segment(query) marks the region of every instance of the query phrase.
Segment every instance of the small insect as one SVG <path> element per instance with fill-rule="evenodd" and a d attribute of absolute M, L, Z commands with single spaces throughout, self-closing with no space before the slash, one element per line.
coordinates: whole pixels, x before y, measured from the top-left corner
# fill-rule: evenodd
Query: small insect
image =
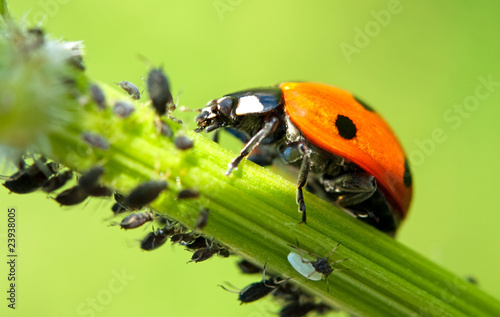
<path fill-rule="evenodd" d="M 162 121 L 163 120 L 157 120 L 159 121 L 155 121 L 156 126 L 159 133 L 168 138 L 172 137 L 173 136 L 173 132 L 171 128 L 167 123 Z"/>
<path fill-rule="evenodd" d="M 194 234 L 190 233 L 177 233 L 173 235 L 172 236 L 170 240 L 173 243 L 178 243 L 184 245 L 188 245 L 192 243 L 196 240 L 196 236 Z"/>
<path fill-rule="evenodd" d="M 153 105 L 156 111 L 159 116 L 165 115 L 169 109 L 167 107 L 168 104 L 173 105 L 173 99 L 172 95 L 170 91 L 170 86 L 167 78 L 161 69 L 157 68 L 153 68 L 149 73 L 147 79 L 147 89 L 149 93 Z"/>
<path fill-rule="evenodd" d="M 198 191 L 193 189 L 184 189 L 180 191 L 177 196 L 177 199 L 192 199 L 199 198 L 200 195 Z"/>
<path fill-rule="evenodd" d="M 130 210 L 131 209 L 125 206 L 124 206 L 126 198 L 127 197 L 117 192 L 114 193 L 114 198 L 116 202 L 111 208 L 114 214 L 116 215 Z"/>
<path fill-rule="evenodd" d="M 139 100 L 141 97 L 141 95 L 138 88 L 132 83 L 127 81 L 122 81 L 118 83 L 115 82 L 116 85 L 118 85 L 129 94 L 132 99 Z"/>
<path fill-rule="evenodd" d="M 126 118 L 132 114 L 135 110 L 134 106 L 130 103 L 125 101 L 116 101 L 114 105 L 113 110 L 114 114 L 121 118 Z"/>
<path fill-rule="evenodd" d="M 113 191 L 109 188 L 105 186 L 101 185 L 97 185 L 88 190 L 86 190 L 89 195 L 89 196 L 96 197 L 110 197 L 113 193 Z"/>
<path fill-rule="evenodd" d="M 89 196 L 87 192 L 79 186 L 75 186 L 73 187 L 68 189 L 58 194 L 55 200 L 61 205 L 69 206 L 74 205 L 81 203 Z"/>
<path fill-rule="evenodd" d="M 136 213 L 129 215 L 123 219 L 119 225 L 120 225 L 122 229 L 132 229 L 137 228 L 145 224 L 146 222 L 153 221 L 154 217 L 153 213 L 149 211 L 148 211 L 140 213 Z"/>
<path fill-rule="evenodd" d="M 288 280 L 289 279 L 282 279 L 278 277 L 273 277 L 266 279 L 265 271 L 266 265 L 264 265 L 262 280 L 259 282 L 253 283 L 249 285 L 244 288 L 239 292 L 235 292 L 228 289 L 221 285 L 220 286 L 227 291 L 239 294 L 238 300 L 240 300 L 240 304 L 253 302 L 262 298 L 276 291 L 280 284 Z"/>
<path fill-rule="evenodd" d="M 51 177 L 48 181 L 44 183 L 42 187 L 42 191 L 49 193 L 58 189 L 65 185 L 73 176 L 73 172 L 71 171 L 65 171 L 65 172 L 57 174 Z"/>
<path fill-rule="evenodd" d="M 86 191 L 90 191 L 98 185 L 99 179 L 104 173 L 105 171 L 103 167 L 101 166 L 97 166 L 92 168 L 88 171 L 83 174 L 82 175 L 78 180 L 78 184 L 82 189 Z"/>
<path fill-rule="evenodd" d="M 107 108 L 106 107 L 105 96 L 103 92 L 96 84 L 92 84 L 90 87 L 90 90 L 93 101 L 95 102 L 99 109 L 103 110 Z"/>
<path fill-rule="evenodd" d="M 319 314 L 324 314 L 331 310 L 331 307 L 325 304 L 321 303 L 307 302 L 293 301 L 287 305 L 282 308 L 279 313 L 279 317 L 303 317 L 309 313 L 314 311 Z"/>
<path fill-rule="evenodd" d="M 237 264 L 240 269 L 242 273 L 249 274 L 254 274 L 259 273 L 263 270 L 260 267 L 252 263 L 245 259 L 242 260 L 237 263 Z"/>
<path fill-rule="evenodd" d="M 297 253 L 291 252 L 287 257 L 288 261 L 297 272 L 306 277 L 307 280 L 318 280 L 325 279 L 327 286 L 327 291 L 329 291 L 328 276 L 335 270 L 339 270 L 332 267 L 335 264 L 346 260 L 348 259 L 343 259 L 335 261 L 329 263 L 328 261 L 330 257 L 335 251 L 341 243 L 339 242 L 330 252 L 326 258 L 318 257 L 308 252 L 312 256 L 317 257 L 316 261 L 305 260 L 302 255 L 302 251 L 300 248 L 297 240 L 297 247 L 290 245 L 290 246 L 297 249 L 299 253 L 297 258 Z"/>
<path fill-rule="evenodd" d="M 209 245 L 209 241 L 205 237 L 201 236 L 198 236 L 195 240 L 190 243 L 185 245 L 188 249 L 192 250 L 196 250 L 207 247 Z"/>
<path fill-rule="evenodd" d="M 38 161 L 31 166 L 23 170 L 19 171 L 14 174 L 7 180 L 2 185 L 12 192 L 19 194 L 23 194 L 30 193 L 38 189 L 44 185 L 48 180 L 50 176 L 56 172 L 58 168 L 58 164 L 54 162 L 44 164 Z"/>
<path fill-rule="evenodd" d="M 109 142 L 103 137 L 97 134 L 93 133 L 85 132 L 86 133 L 82 133 L 82 137 L 85 142 L 91 146 L 102 150 L 108 150 L 110 146 Z"/>
<path fill-rule="evenodd" d="M 220 256 L 225 257 L 229 257 L 230 254 L 228 248 L 224 247 L 217 243 L 214 243 L 214 242 L 213 238 L 209 245 L 207 240 L 206 244 L 207 243 L 206 247 L 199 249 L 193 253 L 192 259 L 186 263 L 194 262 L 196 263 L 204 261 L 210 259 L 213 255 L 217 254 Z"/>
<path fill-rule="evenodd" d="M 200 212 L 197 218 L 195 223 L 195 227 L 199 229 L 202 229 L 207 225 L 208 221 L 209 214 L 209 210 L 205 208 L 203 208 Z"/>
<path fill-rule="evenodd" d="M 171 227 L 169 228 L 166 227 L 159 229 L 156 231 L 151 232 L 142 240 L 140 245 L 141 249 L 148 251 L 154 250 L 155 249 L 161 246 L 167 241 L 169 236 L 173 233 L 174 229 Z"/>
<path fill-rule="evenodd" d="M 115 203 L 111 208 L 112 212 L 116 215 L 127 211 L 129 210 L 118 203 Z"/>
<path fill-rule="evenodd" d="M 129 194 L 125 199 L 122 205 L 133 210 L 138 209 L 150 203 L 156 199 L 162 191 L 166 190 L 168 186 L 167 182 L 163 180 L 158 181 L 149 181 L 142 183 L 132 190 Z"/>
<path fill-rule="evenodd" d="M 246 143 L 239 155 L 228 164 L 227 175 L 237 168 L 242 161 L 256 150 L 264 154 L 259 163 L 267 166 L 276 159 L 298 170 L 296 200 L 302 219 L 301 223 L 306 223 L 306 205 L 304 201 L 303 188 L 311 190 L 323 198 L 345 209 L 350 214 L 386 233 L 393 234 L 408 212 L 412 194 L 412 177 L 405 153 L 393 131 L 383 118 L 363 102 L 347 91 L 325 84 L 305 82 L 284 82 L 272 87 L 252 89 L 229 94 L 209 101 L 196 117 L 197 131 L 209 132 L 223 127 Z"/>
<path fill-rule="evenodd" d="M 193 140 L 184 135 L 179 135 L 179 136 L 175 138 L 174 143 L 176 147 L 180 150 L 186 150 L 191 149 L 194 145 L 194 144 Z"/>

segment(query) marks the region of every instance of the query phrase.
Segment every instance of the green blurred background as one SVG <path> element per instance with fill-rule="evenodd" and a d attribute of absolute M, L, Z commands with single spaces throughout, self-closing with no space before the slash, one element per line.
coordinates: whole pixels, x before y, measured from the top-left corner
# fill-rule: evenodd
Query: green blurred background
<path fill-rule="evenodd" d="M 43 28 L 54 37 L 70 41 L 85 40 L 88 75 L 105 83 L 126 80 L 144 85 L 141 80 L 149 67 L 136 57 L 141 54 L 157 65 L 163 65 L 172 82 L 174 91 L 183 90 L 179 104 L 199 108 L 208 100 L 236 90 L 291 80 L 306 80 L 330 83 L 352 91 L 376 108 L 391 124 L 406 149 L 413 168 L 415 193 L 409 216 L 399 232 L 398 240 L 462 277 L 474 276 L 480 288 L 500 299 L 499 195 L 498 190 L 500 139 L 497 126 L 500 116 L 500 47 L 498 40 L 500 3 L 492 1 L 307 1 L 222 0 L 210 1 L 178 1 L 10 0 L 11 11 L 18 17 L 29 11 L 25 18 L 34 25 L 44 17 Z M 215 258 L 199 264 L 186 264 L 191 255 L 178 247 L 165 246 L 151 253 L 141 252 L 136 241 L 146 234 L 146 230 L 123 231 L 109 225 L 111 202 L 96 199 L 81 207 L 60 208 L 43 194 L 10 195 L 3 187 L 0 191 L 0 249 L 6 254 L 6 207 L 15 206 L 18 211 L 18 307 L 15 312 L 8 310 L 2 295 L 0 314 L 10 313 L 19 316 L 133 316 L 137 315 L 230 316 L 271 316 L 280 308 L 267 299 L 253 304 L 239 306 L 236 295 L 224 291 L 216 285 L 227 281 L 241 287 L 259 279 L 239 274 L 234 264 L 237 260 Z M 6 291 L 8 267 L 4 263 L 0 270 L 1 289 Z M 181 114 L 188 122 L 193 114 Z M 97 306 L 89 304 L 98 297 Z M 116 278 L 125 274 L 124 281 Z"/>

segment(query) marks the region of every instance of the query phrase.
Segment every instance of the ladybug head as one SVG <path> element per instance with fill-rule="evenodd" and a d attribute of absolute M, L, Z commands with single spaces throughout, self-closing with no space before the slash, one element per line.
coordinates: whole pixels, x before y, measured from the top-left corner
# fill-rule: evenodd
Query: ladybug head
<path fill-rule="evenodd" d="M 229 96 L 225 96 L 218 99 L 211 100 L 204 108 L 200 109 L 200 113 L 196 116 L 195 120 L 198 126 L 199 127 L 195 130 L 199 132 L 205 129 L 207 133 L 221 127 L 223 127 L 228 125 L 232 125 L 236 119 L 236 115 L 234 111 L 235 107 L 238 103 L 236 98 Z"/>

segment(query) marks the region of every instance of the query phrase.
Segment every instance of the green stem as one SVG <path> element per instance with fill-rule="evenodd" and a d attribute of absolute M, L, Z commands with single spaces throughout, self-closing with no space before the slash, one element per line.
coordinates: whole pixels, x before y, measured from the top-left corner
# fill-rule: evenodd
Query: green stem
<path fill-rule="evenodd" d="M 173 145 L 173 140 L 157 133 L 153 123 L 155 114 L 150 107 L 136 102 L 136 111 L 126 120 L 114 115 L 111 108 L 99 112 L 93 102 L 82 102 L 88 94 L 89 80 L 71 71 L 62 73 L 74 77 L 78 89 L 52 83 L 60 80 L 61 69 L 52 70 L 52 64 L 42 63 L 43 69 L 19 64 L 28 59 L 17 59 L 17 54 L 10 53 L 0 57 L 14 59 L 16 63 L 0 60 L 5 76 L 0 78 L 0 87 L 8 87 L 11 98 L 6 105 L 0 103 L 0 108 L 5 114 L 0 117 L 0 127 L 10 127 L 1 131 L 0 143 L 11 148 L 35 150 L 77 171 L 83 171 L 96 164 L 103 165 L 106 171 L 103 178 L 106 184 L 118 191 L 125 193 L 142 181 L 163 178 L 169 181 L 169 189 L 151 204 L 155 210 L 192 228 L 201 208 L 206 206 L 210 211 L 209 221 L 203 232 L 229 246 L 231 250 L 262 266 L 265 262 L 270 271 L 287 277 L 324 301 L 356 315 L 369 316 L 500 316 L 500 303 L 474 286 L 421 256 L 384 234 L 349 216 L 337 208 L 309 193 L 305 194 L 308 210 L 308 224 L 299 224 L 300 217 L 295 202 L 295 185 L 268 170 L 246 161 L 229 178 L 224 175 L 227 165 L 235 155 L 199 134 L 184 129 L 174 122 L 169 122 L 176 136 L 182 133 L 194 140 L 195 148 L 184 151 L 179 150 Z M 341 245 L 331 259 L 348 259 L 335 267 L 343 269 L 330 274 L 328 293 L 325 281 L 308 281 L 295 271 L 286 260 L 297 239 L 304 250 L 323 257 L 340 241 Z M 50 79 L 39 82 L 51 84 L 46 87 L 21 81 L 13 82 L 8 67 L 17 67 Z M 88 131 L 100 134 L 112 144 L 107 151 L 92 148 L 83 141 L 81 134 Z M 175 200 L 180 188 L 178 180 L 183 188 L 195 188 L 202 194 L 198 200 Z M 114 100 L 124 98 L 123 93 L 106 88 L 108 105 Z M 11 106 L 17 97 L 26 97 L 18 106 Z M 20 137 L 12 138 L 10 128 Z M 35 122 L 28 117 L 36 114 Z M 57 98 L 51 98 L 52 90 Z"/>

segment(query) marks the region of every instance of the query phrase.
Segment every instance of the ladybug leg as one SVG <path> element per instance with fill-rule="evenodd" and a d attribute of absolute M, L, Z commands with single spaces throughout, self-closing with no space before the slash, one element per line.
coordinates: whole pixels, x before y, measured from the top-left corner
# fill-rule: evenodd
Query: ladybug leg
<path fill-rule="evenodd" d="M 335 202 L 338 205 L 344 207 L 355 205 L 364 201 L 371 197 L 375 192 L 377 188 L 376 182 L 373 176 L 363 172 L 358 172 L 352 173 L 345 174 L 330 180 L 323 180 L 323 184 L 325 188 L 326 192 L 331 192 L 336 193 L 339 195 Z"/>
<path fill-rule="evenodd" d="M 294 164 L 302 159 L 299 171 L 297 182 L 297 188 L 296 201 L 299 207 L 299 212 L 302 212 L 302 219 L 300 223 L 306 223 L 306 208 L 303 195 L 303 188 L 306 184 L 311 166 L 311 152 L 305 140 L 300 141 L 291 143 L 280 149 L 280 155 L 283 161 L 287 164 Z"/>
<path fill-rule="evenodd" d="M 302 161 L 299 172 L 297 183 L 297 190 L 296 201 L 299 206 L 299 212 L 302 212 L 302 219 L 300 223 L 306 223 L 306 206 L 304 201 L 303 192 L 303 188 L 306 184 L 311 164 L 310 150 L 304 141 L 298 142 L 298 149 L 302 156 Z"/>
<path fill-rule="evenodd" d="M 266 120 L 262 129 L 257 132 L 248 142 L 237 157 L 230 163 L 228 165 L 228 169 L 224 174 L 229 175 L 235 169 L 236 169 L 240 162 L 254 150 L 261 142 L 264 139 L 268 136 L 275 130 L 278 125 L 279 121 L 277 117 L 271 117 Z"/>

